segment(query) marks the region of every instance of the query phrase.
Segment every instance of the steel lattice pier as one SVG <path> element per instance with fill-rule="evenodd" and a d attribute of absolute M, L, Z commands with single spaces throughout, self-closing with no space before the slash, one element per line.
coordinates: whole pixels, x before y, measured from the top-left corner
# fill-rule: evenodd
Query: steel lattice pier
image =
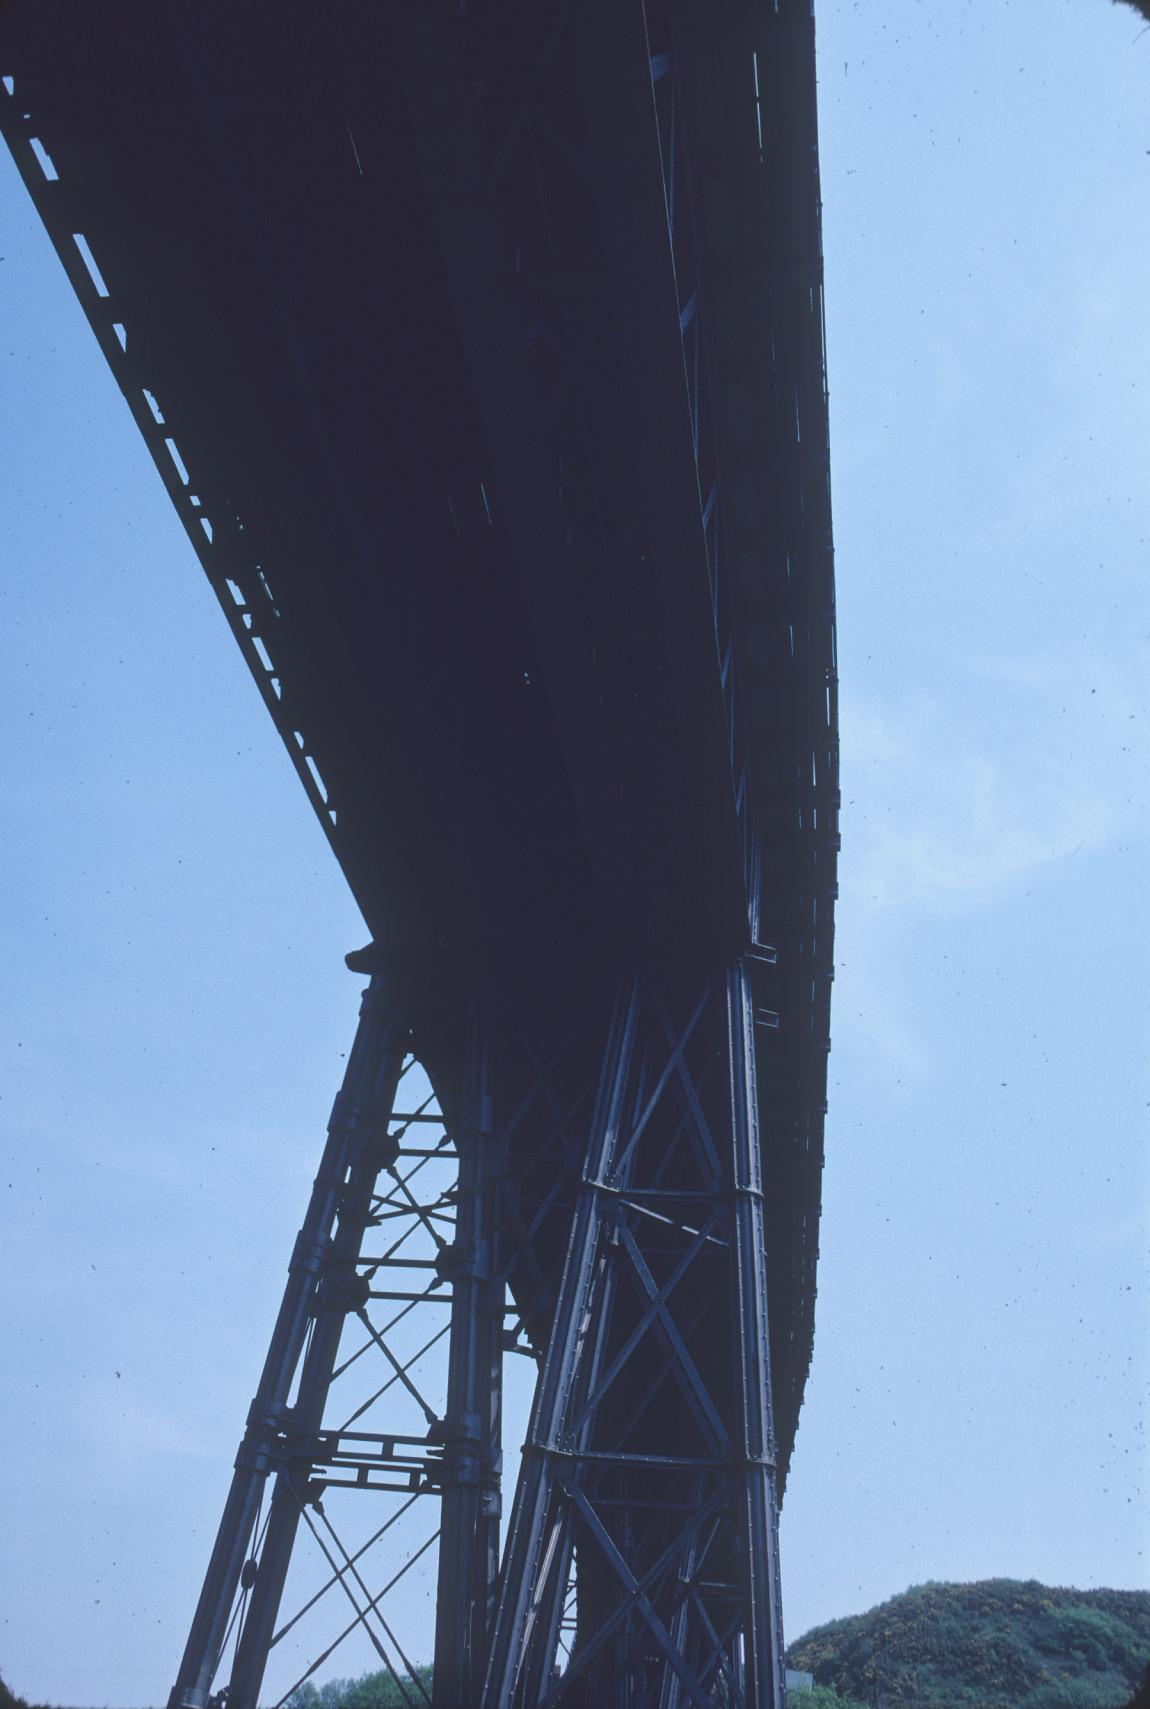
<path fill-rule="evenodd" d="M 813 28 L 810 0 L 180 0 L 119 0 L 116 25 L 74 0 L 12 0 L 0 10 L 0 127 L 373 937 L 353 966 L 371 979 L 171 1704 L 255 1706 L 268 1661 L 300 1643 L 311 1678 L 355 1631 L 413 1702 L 455 1709 L 616 1703 L 634 1709 L 783 1703 L 776 1517 L 813 1346 L 839 800 L 837 698 Z M 503 1368 L 511 1357 L 537 1369 L 528 1437 L 515 1493 L 502 1489 Z M 438 1560 L 432 1687 L 395 1610 L 430 1559 Z"/>
<path fill-rule="evenodd" d="M 289 1563 L 302 1527 L 329 1567 L 329 1584 L 414 1703 L 423 1692 L 380 1590 L 405 1570 L 386 1522 L 371 1547 L 349 1549 L 335 1523 L 336 1500 L 384 1492 L 395 1508 L 438 1505 L 439 1574 L 432 1702 L 440 1709 L 482 1706 L 775 1704 L 782 1698 L 775 1446 L 771 1415 L 761 1152 L 758 1136 L 756 958 L 748 955 L 709 977 L 634 966 L 591 986 L 553 1029 L 474 1004 L 449 1033 L 460 1051 L 440 1105 L 399 1109 L 419 1032 L 378 974 L 370 985 L 246 1433 L 172 1706 L 201 1709 L 226 1685 L 228 1709 L 253 1709 L 270 1647 L 299 1614 L 282 1601 Z M 499 1572 L 501 1370 L 505 1348 L 528 1344 L 539 1356 L 538 1384 Z M 442 1413 L 432 1410 L 413 1372 L 426 1348 L 406 1359 L 394 1346 L 395 1325 L 430 1309 L 446 1315 L 447 1381 Z M 339 1377 L 365 1352 L 384 1373 L 347 1421 Z M 402 1428 L 413 1401 L 426 1421 L 422 1433 Z"/>

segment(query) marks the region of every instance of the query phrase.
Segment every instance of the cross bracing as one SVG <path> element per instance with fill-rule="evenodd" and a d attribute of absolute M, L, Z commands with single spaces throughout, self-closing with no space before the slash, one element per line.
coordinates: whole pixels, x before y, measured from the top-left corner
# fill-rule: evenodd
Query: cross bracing
<path fill-rule="evenodd" d="M 369 1079 L 414 1052 L 441 1103 L 398 1110 L 399 1150 L 366 1151 L 337 1192 L 317 1185 L 196 1621 L 174 1701 L 195 1707 L 228 1686 L 235 1709 L 272 1653 L 340 1602 L 397 1673 L 417 1679 L 380 1587 L 438 1555 L 435 1690 L 440 1707 L 462 1702 L 777 1702 L 779 1697 L 775 1518 L 812 1342 L 837 834 L 837 724 L 812 26 L 805 4 L 675 0 L 296 7 L 128 0 L 112 33 L 99 11 L 62 0 L 14 0 L 0 20 L 0 107 L 5 135 L 372 932 L 372 1013 L 393 1044 L 367 1050 Z M 518 1493 L 498 1489 L 500 1367 L 513 1346 L 539 1364 L 539 1389 Z M 298 1621 L 287 1605 L 305 1543 L 329 1584 Z M 335 1510 L 358 1503 L 402 1508 L 353 1535 Z M 609 1083 L 624 1089 L 607 1153 L 602 1111 Z"/>

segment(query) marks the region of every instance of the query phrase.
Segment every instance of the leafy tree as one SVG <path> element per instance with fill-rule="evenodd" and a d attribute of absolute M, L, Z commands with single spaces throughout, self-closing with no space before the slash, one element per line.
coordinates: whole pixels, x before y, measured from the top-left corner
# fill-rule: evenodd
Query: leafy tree
<path fill-rule="evenodd" d="M 832 1622 L 808 1633 L 788 1650 L 789 1665 L 812 1672 L 816 1682 L 873 1709 L 1036 1709 L 1122 1709 L 1150 1658 L 1150 1594 L 1107 1590 L 1081 1591 L 1046 1587 L 1033 1581 L 990 1580 L 964 1586 L 931 1583 L 915 1587 L 861 1616 Z M 803 1709 L 803 1700 L 796 1696 L 795 1709 Z"/>
<path fill-rule="evenodd" d="M 866 1709 L 866 1706 L 859 1703 L 854 1699 L 841 1696 L 832 1687 L 816 1684 L 808 1691 L 790 1693 L 791 1709 Z"/>
<path fill-rule="evenodd" d="M 366 1674 L 357 1679 L 334 1679 L 317 1688 L 311 1681 L 306 1682 L 289 1698 L 287 1709 L 404 1709 L 411 1703 L 423 1705 L 426 1700 L 410 1675 L 401 1675 L 403 1691 L 386 1669 Z M 430 1696 L 432 1671 L 429 1665 L 416 1668 L 416 1675 L 426 1694 Z"/>
<path fill-rule="evenodd" d="M 1141 1682 L 1125 1709 L 1150 1709 L 1150 1663 L 1148 1663 L 1142 1677 Z"/>
<path fill-rule="evenodd" d="M 1064 1680 L 1039 1687 L 1024 1698 L 1019 1709 L 1115 1709 L 1114 1686 L 1082 1677 L 1071 1680 Z"/>
<path fill-rule="evenodd" d="M 22 1698 L 13 1693 L 5 1683 L 2 1677 L 0 1677 L 0 1709 L 37 1709 L 37 1706 L 31 1706 Z"/>

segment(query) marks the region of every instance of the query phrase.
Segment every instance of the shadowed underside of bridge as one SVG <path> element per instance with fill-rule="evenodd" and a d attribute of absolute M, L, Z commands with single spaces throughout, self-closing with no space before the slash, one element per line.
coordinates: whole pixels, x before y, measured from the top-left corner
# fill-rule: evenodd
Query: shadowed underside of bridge
<path fill-rule="evenodd" d="M 268 1655 L 295 1627 L 282 1595 L 298 1536 L 318 1536 L 327 1589 L 399 1677 L 410 1671 L 367 1554 L 333 1528 L 334 1498 L 349 1485 L 440 1514 L 435 1704 L 777 1703 L 783 1696 L 775 1521 L 812 1345 L 837 837 L 837 732 L 812 13 L 795 0 L 336 0 L 324 7 L 216 0 L 126 0 L 113 13 L 72 0 L 14 0 L 0 15 L 0 101 L 7 140 L 371 930 L 372 947 L 352 963 L 372 980 L 172 1703 L 201 1707 L 227 1678 L 230 1709 L 255 1703 Z M 500 1552 L 500 1372 L 508 1350 L 533 1357 L 540 1369 L 523 1468 Z M 331 1395 L 365 1353 L 385 1376 L 336 1428 Z M 435 1305 L 445 1392 L 429 1400 L 428 1349 L 402 1338 Z M 417 1552 L 383 1521 L 391 1577 Z"/>

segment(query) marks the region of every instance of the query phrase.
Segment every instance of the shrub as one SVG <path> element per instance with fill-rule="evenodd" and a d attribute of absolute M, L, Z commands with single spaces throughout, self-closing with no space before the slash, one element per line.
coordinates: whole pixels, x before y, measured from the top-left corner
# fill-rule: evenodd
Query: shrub
<path fill-rule="evenodd" d="M 287 1709 L 400 1709 L 414 1697 L 419 1701 L 418 1694 L 409 1690 L 405 1698 L 389 1672 L 381 1670 L 366 1674 L 357 1679 L 333 1679 L 318 1688 L 310 1681 L 304 1683 L 288 1700 Z M 431 1667 L 417 1667 L 416 1674 L 429 1694 L 431 1686 Z M 402 1675 L 403 1683 L 410 1688 L 413 1683 L 409 1675 Z"/>

